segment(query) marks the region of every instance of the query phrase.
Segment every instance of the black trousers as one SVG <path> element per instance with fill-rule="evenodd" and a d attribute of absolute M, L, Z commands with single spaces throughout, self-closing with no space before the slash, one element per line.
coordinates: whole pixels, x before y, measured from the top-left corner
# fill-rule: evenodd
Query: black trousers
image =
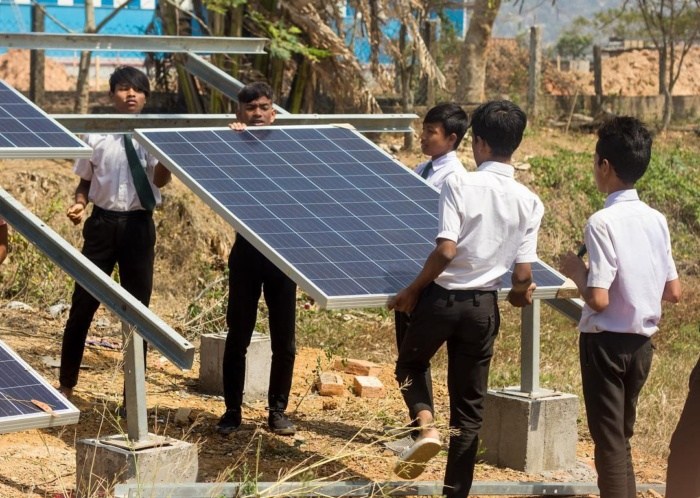
<path fill-rule="evenodd" d="M 156 233 L 151 212 L 146 211 L 118 212 L 108 211 L 94 206 L 91 216 L 86 220 L 83 229 L 84 245 L 81 253 L 109 276 L 118 263 L 120 284 L 139 301 L 148 306 L 151 295 L 153 283 L 154 250 L 156 239 Z M 72 388 L 77 384 L 87 334 L 94 315 L 100 305 L 99 301 L 76 283 L 72 299 L 72 303 L 63 336 L 59 379 L 61 386 Z M 144 341 L 144 354 L 146 346 Z"/>
<path fill-rule="evenodd" d="M 401 344 L 396 367 L 396 377 L 402 389 L 402 395 L 412 414 L 424 410 L 433 411 L 433 400 L 425 379 L 430 360 L 443 344 L 447 342 L 448 362 L 448 388 L 450 399 L 450 427 L 451 431 L 444 483 L 443 494 L 451 498 L 467 497 L 472 484 L 475 462 L 479 442 L 478 433 L 482 424 L 483 400 L 487 390 L 488 377 L 494 342 L 499 330 L 500 320 L 496 293 L 491 291 L 449 291 L 433 283 L 424 290 L 413 313 L 407 333 Z"/>
<path fill-rule="evenodd" d="M 223 382 L 226 410 L 241 410 L 244 389 L 246 353 L 251 340 L 257 318 L 259 298 L 263 292 L 269 315 L 269 324 L 272 354 L 270 377 L 268 393 L 268 405 L 270 410 L 286 410 L 292 381 L 296 349 L 295 348 L 296 284 L 242 237 L 237 237 L 229 258 L 229 296 L 227 314 L 228 333 L 226 340 L 223 361 Z"/>
<path fill-rule="evenodd" d="M 637 334 L 606 332 L 594 333 L 581 333 L 579 341 L 583 391 L 589 429 L 595 446 L 594 455 L 601 498 L 636 498 L 636 488 L 630 440 L 634 432 L 637 400 L 649 374 L 653 355 L 653 348 L 650 338 Z"/>
<path fill-rule="evenodd" d="M 678 423 L 671 439 L 666 481 L 666 498 L 695 498 L 700 497 L 700 356 L 691 374 L 689 382 L 689 392 Z"/>
<path fill-rule="evenodd" d="M 407 333 L 410 322 L 410 314 L 398 311 L 395 311 L 395 331 L 396 335 L 397 351 L 400 351 L 401 345 Z M 432 385 L 432 378 L 430 366 L 429 364 L 425 374 L 425 382 L 429 392 L 429 396 L 432 402 L 433 398 Z M 417 419 L 416 421 L 417 414 L 412 411 L 410 406 L 409 408 L 409 416 L 411 420 L 411 426 L 417 426 Z M 431 405 L 431 411 L 433 411 L 433 405 Z"/>

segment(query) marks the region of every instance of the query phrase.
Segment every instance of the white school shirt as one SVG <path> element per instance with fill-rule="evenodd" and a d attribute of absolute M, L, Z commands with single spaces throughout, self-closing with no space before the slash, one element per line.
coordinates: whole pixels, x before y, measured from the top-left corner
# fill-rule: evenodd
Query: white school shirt
<path fill-rule="evenodd" d="M 584 239 L 589 256 L 588 286 L 609 289 L 609 305 L 601 312 L 596 312 L 585 304 L 578 329 L 585 334 L 604 331 L 630 333 L 651 336 L 657 331 L 661 313 L 661 297 L 666 283 L 678 277 L 671 249 L 671 241 L 666 219 L 663 215 L 640 200 L 635 188 L 612 193 L 607 197 L 604 208 L 590 216 L 584 230 Z"/>
<path fill-rule="evenodd" d="M 82 138 L 93 150 L 92 156 L 88 158 L 77 159 L 72 170 L 81 178 L 91 182 L 88 197 L 96 206 L 106 210 L 125 212 L 143 209 L 137 195 L 133 182 L 126 153 L 124 147 L 122 134 L 89 134 Z M 157 206 L 162 201 L 159 189 L 153 185 L 154 169 L 159 160 L 149 153 L 136 141 L 132 141 L 137 155 L 146 172 Z"/>
<path fill-rule="evenodd" d="M 454 241 L 457 245 L 457 255 L 435 281 L 441 287 L 449 289 L 464 289 L 497 290 L 501 287 L 501 279 L 514 263 L 532 263 L 538 260 L 536 251 L 538 231 L 544 211 L 544 206 L 537 195 L 515 180 L 513 166 L 502 163 L 490 161 L 481 164 L 475 172 L 467 172 L 451 175 L 446 181 L 440 196 L 439 231 L 437 237 Z"/>
<path fill-rule="evenodd" d="M 442 188 L 446 179 L 451 175 L 459 171 L 464 171 L 464 167 L 458 158 L 455 151 L 451 151 L 443 155 L 432 161 L 433 165 L 431 170 L 428 174 L 426 181 L 440 191 Z M 427 161 L 420 163 L 415 169 L 415 171 L 419 176 L 431 161 Z"/>

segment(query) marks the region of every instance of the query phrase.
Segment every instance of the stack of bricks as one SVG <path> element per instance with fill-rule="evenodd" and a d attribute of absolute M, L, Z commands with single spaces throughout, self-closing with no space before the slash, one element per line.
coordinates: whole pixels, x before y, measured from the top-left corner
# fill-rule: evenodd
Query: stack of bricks
<path fill-rule="evenodd" d="M 358 396 L 368 398 L 380 398 L 385 396 L 385 389 L 381 381 L 376 377 L 380 371 L 380 366 L 366 360 L 350 359 L 344 360 L 337 360 L 334 365 L 335 369 L 354 375 L 353 380 L 353 392 Z M 327 396 L 339 396 L 344 395 L 345 389 L 342 377 L 338 373 L 332 372 L 322 372 L 317 379 L 316 387 L 320 395 Z"/>

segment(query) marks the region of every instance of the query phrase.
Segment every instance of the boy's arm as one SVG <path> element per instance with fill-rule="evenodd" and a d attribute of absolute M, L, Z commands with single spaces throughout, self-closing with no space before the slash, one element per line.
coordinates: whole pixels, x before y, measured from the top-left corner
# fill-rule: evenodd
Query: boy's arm
<path fill-rule="evenodd" d="M 530 263 L 516 263 L 512 275 L 512 287 L 508 294 L 507 298 L 510 304 L 517 307 L 523 307 L 532 303 L 532 295 L 537 285 L 532 280 L 532 271 Z"/>
<path fill-rule="evenodd" d="M 426 287 L 440 275 L 454 258 L 456 254 L 456 243 L 448 239 L 438 239 L 436 247 L 428 257 L 421 271 L 411 284 L 389 300 L 388 307 L 399 311 L 408 313 L 412 312 L 416 305 L 421 292 Z"/>
<path fill-rule="evenodd" d="M 89 180 L 81 179 L 75 191 L 74 198 L 74 204 L 67 210 L 67 215 L 74 225 L 79 224 L 82 220 L 88 201 L 88 195 L 91 183 Z"/>
<path fill-rule="evenodd" d="M 0 264 L 6 259 L 8 247 L 8 228 L 7 224 L 3 223 L 0 227 Z"/>
<path fill-rule="evenodd" d="M 662 300 L 670 302 L 675 304 L 679 302 L 681 297 L 681 286 L 680 281 L 677 277 L 676 279 L 672 280 L 666 282 L 662 295 Z"/>
<path fill-rule="evenodd" d="M 171 172 L 160 162 L 156 164 L 154 170 L 153 183 L 156 187 L 161 188 L 168 184 L 171 180 L 172 176 Z"/>
<path fill-rule="evenodd" d="M 597 312 L 605 310 L 609 303 L 609 296 L 608 289 L 597 287 L 589 287 L 587 283 L 588 279 L 588 269 L 584 261 L 571 251 L 570 251 L 562 257 L 560 265 L 560 271 L 575 283 L 583 299 L 590 308 Z"/>

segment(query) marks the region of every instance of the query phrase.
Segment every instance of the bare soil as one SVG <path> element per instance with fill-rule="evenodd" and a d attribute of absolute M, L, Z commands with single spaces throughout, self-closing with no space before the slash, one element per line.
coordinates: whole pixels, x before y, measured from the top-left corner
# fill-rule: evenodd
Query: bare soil
<path fill-rule="evenodd" d="M 259 482 L 274 481 L 285 474 L 324 461 L 323 465 L 288 478 L 293 481 L 324 477 L 330 480 L 353 479 L 396 481 L 391 470 L 396 457 L 382 446 L 384 425 L 405 422 L 405 409 L 393 377 L 393 357 L 387 357 L 381 366 L 380 380 L 385 384 L 387 395 L 380 399 L 358 398 L 349 391 L 338 398 L 321 397 L 311 389 L 317 368 L 327 369 L 331 361 L 320 347 L 299 349 L 289 410 L 299 429 L 295 437 L 274 436 L 266 430 L 265 402 L 260 401 L 245 407 L 243 427 L 227 438 L 216 433 L 215 425 L 224 408 L 222 398 L 202 395 L 198 390 L 199 357 L 190 371 L 180 371 L 156 352 L 149 353 L 147 375 L 148 431 L 195 443 L 199 446 L 199 482 L 242 481 L 257 473 Z M 90 339 L 105 339 L 118 348 L 88 345 L 73 402 L 82 411 L 78 425 L 0 435 L 0 497 L 67 497 L 75 487 L 75 449 L 77 440 L 124 433 L 126 424 L 113 415 L 122 393 L 121 328 L 117 318 L 100 308 L 90 332 Z M 204 275 L 188 257 L 190 253 L 204 254 L 210 264 L 222 267 L 233 233 L 176 180 L 166 189 L 166 208 L 157 215 L 159 235 L 155 293 L 151 308 L 167 322 L 179 325 L 197 279 L 215 278 Z M 68 161 L 0 161 L 0 184 L 36 212 L 53 201 L 55 215 L 47 223 L 80 247 L 79 230 L 68 225 L 63 214 L 65 207 L 56 198 L 68 201 L 76 183 Z M 58 358 L 66 313 L 53 317 L 45 304 L 26 311 L 7 308 L 7 301 L 0 301 L 0 337 L 55 386 L 57 382 L 57 368 L 48 365 L 44 357 Z M 475 479 L 482 481 L 594 481 L 591 445 L 584 431 L 579 436 L 577 467 L 570 471 L 532 475 L 479 463 Z M 665 462 L 646 453 L 644 448 L 635 448 L 636 470 L 640 482 L 657 483 L 664 480 Z M 444 385 L 436 382 L 435 390 L 441 431 L 446 438 L 447 393 Z M 447 455 L 444 451 L 430 463 L 420 480 L 441 480 Z M 15 270 L 19 255 L 12 253 L 0 272 Z M 400 153 L 405 164 L 417 164 L 421 158 L 418 154 Z M 174 417 L 178 409 L 190 409 L 189 418 L 177 424 Z M 299 300 L 299 313 L 312 312 Z M 350 375 L 343 374 L 347 387 L 352 386 Z"/>

